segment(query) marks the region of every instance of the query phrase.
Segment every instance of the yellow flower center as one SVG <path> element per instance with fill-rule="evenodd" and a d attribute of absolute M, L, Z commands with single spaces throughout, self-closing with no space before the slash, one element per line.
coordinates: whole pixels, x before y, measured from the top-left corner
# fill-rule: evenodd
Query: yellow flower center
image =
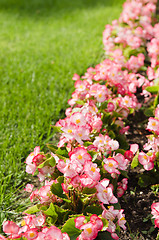
<path fill-rule="evenodd" d="M 94 172 L 95 172 L 95 167 L 91 167 L 91 171 Z"/>
<path fill-rule="evenodd" d="M 98 97 L 101 98 L 102 96 L 102 94 L 99 94 Z"/>
<path fill-rule="evenodd" d="M 125 220 L 125 218 L 123 217 L 119 220 Z"/>
<path fill-rule="evenodd" d="M 68 133 L 72 133 L 72 130 L 70 129 L 68 129 Z"/>
<path fill-rule="evenodd" d="M 82 157 L 81 155 L 80 155 L 78 155 L 78 159 L 80 159 L 81 161 Z"/>
<path fill-rule="evenodd" d="M 25 226 L 26 224 L 25 220 L 22 220 L 21 225 L 21 226 Z"/>
<path fill-rule="evenodd" d="M 77 134 L 81 137 L 82 137 L 82 134 L 81 133 Z"/>
<path fill-rule="evenodd" d="M 113 164 L 111 163 L 108 164 L 109 167 L 113 167 Z"/>
<path fill-rule="evenodd" d="M 86 229 L 89 234 L 93 233 L 92 232 L 92 229 L 90 228 L 88 228 Z"/>
<path fill-rule="evenodd" d="M 147 156 L 145 155 L 142 157 L 145 159 L 147 159 Z"/>
<path fill-rule="evenodd" d="M 103 192 L 106 193 L 107 193 L 107 189 L 104 189 Z"/>
<path fill-rule="evenodd" d="M 35 236 L 35 233 L 31 232 L 29 235 L 31 238 Z"/>
<path fill-rule="evenodd" d="M 77 124 L 81 122 L 80 119 L 77 119 L 76 122 Z"/>
<path fill-rule="evenodd" d="M 156 126 L 156 122 L 152 122 L 152 126 Z"/>

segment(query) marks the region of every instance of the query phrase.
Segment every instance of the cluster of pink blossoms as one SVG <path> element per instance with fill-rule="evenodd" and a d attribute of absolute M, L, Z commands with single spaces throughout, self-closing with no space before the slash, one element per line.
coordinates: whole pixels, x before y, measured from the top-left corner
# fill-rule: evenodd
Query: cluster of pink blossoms
<path fill-rule="evenodd" d="M 157 155 L 159 151 L 159 106 L 158 104 L 155 110 L 155 117 L 150 117 L 148 121 L 147 130 L 148 130 L 154 134 L 148 136 L 148 141 L 144 146 L 144 150 L 149 152 L 146 153 L 144 152 L 140 152 L 138 157 L 139 161 L 143 166 L 145 170 L 151 170 L 154 168 L 154 164 L 156 164 L 157 159 Z"/>
<path fill-rule="evenodd" d="M 145 170 L 149 170 L 153 169 L 156 158 L 156 154 L 159 150 L 159 106 L 157 106 L 154 118 L 150 118 L 148 124 L 147 129 L 155 134 L 151 136 L 148 143 L 144 146 L 144 150 L 149 150 L 148 155 L 144 152 L 139 153 L 137 144 L 130 145 L 130 150 L 123 150 L 120 141 L 129 128 L 126 124 L 127 116 L 139 110 L 141 106 L 136 96 L 137 90 L 141 88 L 141 95 L 145 96 L 145 101 L 149 99 L 151 95 L 145 88 L 154 85 L 154 79 L 158 77 L 158 62 L 159 44 L 157 39 L 158 35 L 159 24 L 152 25 L 157 0 L 127 0 L 124 5 L 123 11 L 119 19 L 112 22 L 112 25 L 107 25 L 103 34 L 103 38 L 107 59 L 93 68 L 88 68 L 86 73 L 81 78 L 78 74 L 74 74 L 73 79 L 75 82 L 75 90 L 72 94 L 72 98 L 68 102 L 70 106 L 66 111 L 66 118 L 59 120 L 54 127 L 60 131 L 60 140 L 57 146 L 50 147 L 51 153 L 44 154 L 40 151 L 40 147 L 35 147 L 34 151 L 26 158 L 26 172 L 33 175 L 37 174 L 42 186 L 38 189 L 34 189 L 33 184 L 27 184 L 25 190 L 30 193 L 30 200 L 35 204 L 33 208 L 27 210 L 20 225 L 8 220 L 3 223 L 3 231 L 8 237 L 0 236 L 2 240 L 8 239 L 61 240 L 69 240 L 71 236 L 75 236 L 79 240 L 92 240 L 96 238 L 99 232 L 103 232 L 110 238 L 117 240 L 119 239 L 118 232 L 119 227 L 125 230 L 125 216 L 122 209 L 118 209 L 118 198 L 122 196 L 127 189 L 128 180 L 125 176 L 129 163 L 137 153 L 140 164 L 142 164 Z M 152 66 L 147 68 L 147 73 L 148 79 L 141 71 L 145 70 L 144 63 L 147 49 Z M 156 219 L 154 225 L 159 226 L 158 204 L 152 204 L 152 213 Z"/>

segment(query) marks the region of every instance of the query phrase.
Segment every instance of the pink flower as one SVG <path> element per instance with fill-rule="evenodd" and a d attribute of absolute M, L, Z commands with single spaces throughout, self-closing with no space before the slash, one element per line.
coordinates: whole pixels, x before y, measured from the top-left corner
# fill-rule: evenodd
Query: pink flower
<path fill-rule="evenodd" d="M 37 230 L 39 229 L 36 228 L 32 228 L 28 230 L 23 234 L 27 239 L 36 239 L 36 238 L 38 235 L 38 231 Z"/>
<path fill-rule="evenodd" d="M 118 163 L 118 168 L 121 170 L 126 170 L 129 162 L 128 162 L 127 158 L 126 160 L 125 158 L 122 154 L 118 153 L 119 154 L 115 154 L 117 155 L 113 157 Z"/>
<path fill-rule="evenodd" d="M 79 75 L 75 73 L 73 76 L 72 80 L 76 81 L 79 80 L 80 80 L 80 76 Z"/>
<path fill-rule="evenodd" d="M 87 239 L 92 240 L 96 238 L 98 234 L 98 230 L 96 224 L 94 224 L 94 223 L 90 221 L 90 222 L 87 223 L 80 227 L 82 228 L 79 229 L 83 230 L 81 234 L 81 236 L 83 239 Z"/>
<path fill-rule="evenodd" d="M 148 79 L 151 80 L 155 79 L 155 73 L 153 69 L 152 67 L 151 69 L 150 65 L 147 69 L 147 71 Z"/>
<path fill-rule="evenodd" d="M 78 148 L 74 148 L 74 150 L 70 152 L 69 153 L 70 160 L 75 160 L 79 161 L 83 166 L 86 161 L 87 161 L 87 162 L 92 160 L 92 157 L 91 156 L 84 147 L 76 147 Z"/>
<path fill-rule="evenodd" d="M 8 237 L 12 239 L 19 238 L 20 238 L 19 231 L 20 229 L 18 225 L 12 221 L 6 221 L 4 222 L 3 223 L 3 230 L 6 234 L 11 235 Z"/>
<path fill-rule="evenodd" d="M 114 173 L 119 174 L 121 173 L 117 170 L 118 166 L 118 162 L 113 158 L 106 158 L 108 159 L 104 159 L 103 161 L 105 164 L 104 165 L 104 169 L 111 174 Z"/>
<path fill-rule="evenodd" d="M 159 134 L 159 120 L 151 117 L 150 116 L 147 127 L 146 129 L 150 131 L 153 131 L 157 134 Z"/>
<path fill-rule="evenodd" d="M 156 109 L 155 112 L 155 116 L 159 121 L 159 104 L 158 104 Z"/>
<path fill-rule="evenodd" d="M 7 240 L 5 237 L 0 234 L 0 240 Z"/>
<path fill-rule="evenodd" d="M 129 150 L 127 150 L 126 152 L 125 150 L 124 157 L 130 161 L 132 161 L 132 160 L 134 156 L 133 152 Z"/>
<path fill-rule="evenodd" d="M 126 230 L 126 226 L 125 225 L 126 221 L 125 218 L 125 214 L 123 214 L 123 210 L 124 211 L 122 208 L 120 211 L 119 209 L 119 212 L 117 216 L 118 218 L 118 222 L 117 220 L 118 225 L 124 229 L 125 230 Z"/>
<path fill-rule="evenodd" d="M 31 192 L 32 192 L 34 185 L 30 184 L 27 184 L 25 188 L 24 187 L 24 191 Z"/>
<path fill-rule="evenodd" d="M 85 216 L 81 216 L 77 217 L 74 221 L 75 221 L 75 227 L 79 229 L 80 229 L 83 224 L 84 226 L 85 220 Z"/>
<path fill-rule="evenodd" d="M 103 179 L 103 180 L 99 182 L 96 186 L 97 192 L 97 196 L 100 202 L 101 202 L 105 204 L 113 203 L 117 203 L 118 201 L 117 199 L 113 194 L 111 187 L 107 187 L 109 183 L 109 180 L 107 179 Z"/>
<path fill-rule="evenodd" d="M 77 113 L 73 113 L 70 118 L 70 121 L 76 125 L 81 126 L 86 124 L 86 122 L 85 118 L 83 114 L 79 112 L 75 112 Z"/>
<path fill-rule="evenodd" d="M 80 181 L 82 186 L 85 187 L 92 188 L 96 186 L 97 182 L 91 178 L 91 177 L 86 174 L 82 174 L 84 175 L 80 176 Z"/>
<path fill-rule="evenodd" d="M 110 102 L 107 104 L 107 111 L 109 112 L 113 112 L 115 108 L 115 107 L 114 103 Z"/>
<path fill-rule="evenodd" d="M 151 157 L 147 155 L 143 152 L 140 152 L 138 158 L 139 162 L 143 165 L 144 169 L 150 171 L 148 170 L 152 170 L 154 166 L 154 161 L 152 161 Z"/>
<path fill-rule="evenodd" d="M 93 214 L 92 216 L 91 214 L 90 221 L 95 224 L 99 232 L 100 231 L 101 231 L 103 227 L 103 223 L 101 219 L 95 214 Z"/>
<path fill-rule="evenodd" d="M 86 162 L 84 166 L 84 171 L 86 175 L 87 175 L 95 181 L 99 181 L 100 177 L 100 170 L 101 169 L 97 168 L 97 164 L 95 164 L 90 162 Z"/>
<path fill-rule="evenodd" d="M 158 227 L 159 229 L 159 202 L 155 203 L 154 202 L 151 206 L 151 213 L 153 216 L 154 219 L 155 217 L 155 227 Z"/>
<path fill-rule="evenodd" d="M 152 215 L 156 218 L 159 218 L 159 202 L 155 202 L 157 203 L 153 203 L 151 206 L 151 208 L 152 212 L 151 210 Z"/>
<path fill-rule="evenodd" d="M 31 152 L 27 158 L 26 159 L 26 163 L 28 164 L 32 163 L 33 158 L 38 154 L 39 154 L 40 150 L 40 148 L 41 147 L 37 146 L 34 148 L 34 152 Z"/>

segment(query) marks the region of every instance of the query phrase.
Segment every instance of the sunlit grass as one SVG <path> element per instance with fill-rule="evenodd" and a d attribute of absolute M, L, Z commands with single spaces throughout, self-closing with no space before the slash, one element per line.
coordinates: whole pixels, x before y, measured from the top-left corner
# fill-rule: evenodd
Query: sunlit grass
<path fill-rule="evenodd" d="M 51 137 L 52 134 L 50 125 L 55 123 L 58 119 L 64 116 L 64 111 L 67 106 L 67 101 L 70 97 L 73 90 L 73 81 L 71 80 L 74 73 L 83 74 L 89 66 L 93 66 L 101 61 L 103 54 L 102 33 L 106 24 L 119 17 L 123 0 L 78 0 L 74 1 L 64 0 L 57 1 L 45 0 L 34 0 L 30 1 L 18 0 L 0 0 L 0 47 L 1 51 L 0 56 L 0 76 L 1 80 L 0 95 L 1 102 L 0 107 L 0 181 L 0 223 L 7 217 L 16 216 L 13 211 L 19 212 L 23 210 L 24 202 L 17 199 L 17 195 L 20 196 L 20 190 L 26 181 L 25 168 L 24 162 L 27 155 L 37 144 L 44 148 L 44 142 Z"/>

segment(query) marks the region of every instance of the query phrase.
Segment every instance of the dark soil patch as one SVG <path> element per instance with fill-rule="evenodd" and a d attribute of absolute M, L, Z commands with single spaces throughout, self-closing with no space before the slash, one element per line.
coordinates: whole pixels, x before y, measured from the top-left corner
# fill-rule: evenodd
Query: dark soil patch
<path fill-rule="evenodd" d="M 131 239 L 136 240 L 134 239 L 145 240 L 152 240 L 156 239 L 158 229 L 154 230 L 154 226 L 151 220 L 151 206 L 153 202 L 159 201 L 157 196 L 153 193 L 150 187 L 142 188 L 138 185 L 138 178 L 144 170 L 138 167 L 133 169 L 129 168 L 128 174 L 129 178 L 128 188 L 123 197 L 119 199 L 121 206 L 124 210 L 125 215 L 127 222 L 127 230 L 121 232 L 120 239 L 125 240 Z M 132 115 L 128 117 L 130 127 L 129 131 L 127 135 L 127 140 L 129 144 L 138 143 L 140 150 L 143 150 L 143 146 L 147 141 L 147 137 L 145 137 L 151 133 L 146 130 L 147 122 L 147 118 L 144 114 L 142 110 L 139 110 L 134 116 Z M 150 102 L 145 105 L 149 106 Z"/>

